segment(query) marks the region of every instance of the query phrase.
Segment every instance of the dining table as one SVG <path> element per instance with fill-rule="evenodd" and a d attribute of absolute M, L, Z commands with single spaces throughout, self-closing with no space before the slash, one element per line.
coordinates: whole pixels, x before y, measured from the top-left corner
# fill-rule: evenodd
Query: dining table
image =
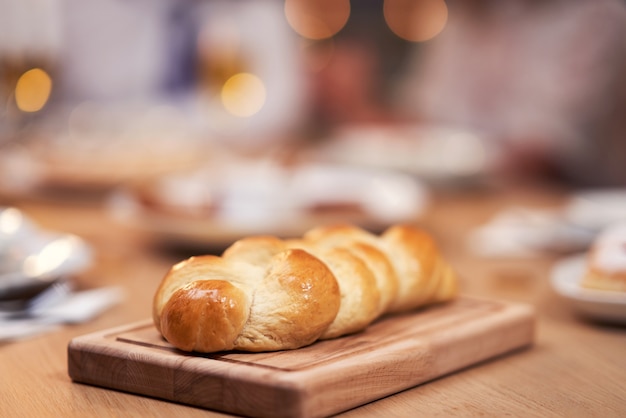
<path fill-rule="evenodd" d="M 531 345 L 483 361 L 340 413 L 341 417 L 475 416 L 626 417 L 626 328 L 621 324 L 599 322 L 581 315 L 570 302 L 555 291 L 550 280 L 555 264 L 568 254 L 556 250 L 523 257 L 508 256 L 490 257 L 473 252 L 467 236 L 506 207 L 560 208 L 572 191 L 566 186 L 548 181 L 522 181 L 486 187 L 451 188 L 432 188 L 426 208 L 411 222 L 431 233 L 442 253 L 457 272 L 461 295 L 529 305 L 534 309 L 534 335 Z M 220 250 L 206 247 L 173 248 L 147 231 L 139 230 L 114 218 L 100 196 L 10 196 L 0 196 L 0 205 L 17 207 L 42 228 L 74 234 L 85 240 L 93 250 L 92 263 L 73 278 L 78 289 L 88 289 L 115 286 L 122 290 L 123 298 L 116 304 L 89 321 L 59 326 L 44 333 L 21 339 L 0 342 L 0 417 L 114 417 L 135 416 L 166 417 L 178 416 L 193 417 L 231 416 L 223 412 L 73 381 L 68 372 L 68 344 L 76 337 L 151 318 L 154 291 L 172 265 L 192 255 Z"/>

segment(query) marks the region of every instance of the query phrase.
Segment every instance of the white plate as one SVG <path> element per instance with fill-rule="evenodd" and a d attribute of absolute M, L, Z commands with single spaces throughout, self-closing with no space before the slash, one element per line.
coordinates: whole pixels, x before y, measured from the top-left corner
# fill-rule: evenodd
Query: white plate
<path fill-rule="evenodd" d="M 557 263 L 554 267 L 551 273 L 551 284 L 556 292 L 571 302 L 573 307 L 581 314 L 587 317 L 598 320 L 609 322 L 626 324 L 626 293 L 622 292 L 605 291 L 583 288 L 580 284 L 584 274 L 586 266 L 585 254 L 565 258 Z"/>
<path fill-rule="evenodd" d="M 581 227 L 594 231 L 599 231 L 613 224 L 626 221 L 626 188 L 617 189 L 599 189 L 583 191 L 574 195 L 565 209 L 565 215 L 568 221 Z"/>

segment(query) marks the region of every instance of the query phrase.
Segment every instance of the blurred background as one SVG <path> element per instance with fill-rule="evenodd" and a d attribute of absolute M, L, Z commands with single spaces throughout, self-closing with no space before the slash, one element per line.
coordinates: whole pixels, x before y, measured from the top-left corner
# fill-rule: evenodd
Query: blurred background
<path fill-rule="evenodd" d="M 464 371 L 463 376 L 446 378 L 363 409 L 365 416 L 414 414 L 421 409 L 427 415 L 475 414 L 558 411 L 558 416 L 579 416 L 588 411 L 607 411 L 606 416 L 625 416 L 626 278 L 626 0 L 0 0 L 0 391 L 0 416 L 84 415 L 137 410 L 137 415 L 178 415 L 173 406 L 108 391 L 100 395 L 67 379 L 68 342 L 76 336 L 149 318 L 155 289 L 172 266 L 193 254 L 219 254 L 239 238 L 261 234 L 294 238 L 317 226 L 348 222 L 378 234 L 393 224 L 411 224 L 423 229 L 437 242 L 438 251 L 457 272 L 462 296 L 532 304 L 537 313 L 537 349 Z M 448 333 L 432 344 L 442 349 L 442 357 L 424 359 L 438 367 L 454 355 Z M 504 321 L 500 310 L 469 301 L 460 305 L 473 318 L 488 312 Z M 481 344 L 472 344 L 473 355 L 515 334 L 488 336 L 480 324 Z M 421 322 L 414 334 L 420 339 L 430 329 L 456 323 L 435 312 L 432 326 Z M 619 291 L 594 290 L 583 284 L 590 271 Z M 10 346 L 6 342 L 36 337 L 45 332 L 50 336 Z M 471 381 L 473 386 L 449 396 L 450 390 Z M 162 383 L 169 374 L 153 372 L 151 378 Z M 391 374 L 382 376 L 381 385 L 391 382 Z M 434 261 L 432 270 L 439 273 L 442 263 Z M 403 347 L 395 337 L 388 347 Z M 578 322 L 578 316 L 602 323 Z M 139 351 L 126 357 L 142 360 Z"/>
<path fill-rule="evenodd" d="M 129 191 L 135 205 L 199 214 L 217 213 L 259 224 L 259 206 L 276 213 L 276 206 L 340 209 L 343 216 L 356 206 L 369 207 L 354 190 L 371 190 L 371 169 L 408 177 L 414 183 L 408 190 L 385 183 L 378 190 L 400 189 L 397 199 L 375 197 L 369 200 L 393 202 L 392 209 L 375 207 L 386 223 L 422 205 L 425 188 L 472 188 L 521 179 L 556 181 L 575 187 L 617 187 L 626 184 L 626 7 L 622 0 L 502 0 L 321 0 L 156 0 L 0 0 L 0 190 L 8 196 L 67 191 L 79 193 L 125 189 L 122 207 L 128 209 Z M 317 191 L 305 196 L 304 189 Z"/>
<path fill-rule="evenodd" d="M 242 153 L 295 149 L 329 140 L 344 141 L 352 156 L 337 156 L 346 150 L 330 147 L 318 151 L 324 157 L 373 164 L 371 153 L 384 165 L 394 165 L 429 176 L 515 170 L 549 170 L 574 182 L 588 184 L 623 184 L 625 177 L 626 8 L 623 1 L 444 0 L 255 0 L 124 1 L 120 0 L 1 0 L 0 5 L 0 132 L 2 145 L 33 142 L 32 148 L 45 147 L 66 154 L 106 149 L 102 158 L 129 150 L 138 161 L 143 153 L 163 154 L 185 166 L 202 149 L 217 145 Z M 442 165 L 464 165 L 441 174 L 426 163 L 441 146 L 450 157 Z M 381 149 L 422 136 L 425 143 L 402 149 L 402 161 L 391 151 L 379 153 L 376 139 L 385 143 Z M 352 151 L 355 135 L 367 149 Z"/>

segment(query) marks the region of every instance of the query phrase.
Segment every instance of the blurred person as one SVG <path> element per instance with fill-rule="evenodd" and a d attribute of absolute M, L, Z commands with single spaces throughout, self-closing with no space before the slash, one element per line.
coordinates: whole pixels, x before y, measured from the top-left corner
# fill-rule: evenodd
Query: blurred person
<path fill-rule="evenodd" d="M 496 172 L 516 175 L 555 174 L 581 186 L 626 185 L 626 2 L 618 0 L 448 0 L 448 24 L 438 36 L 416 48 L 403 92 L 402 102 L 421 120 L 471 129 L 495 141 L 490 143 L 502 156 L 496 168 Z"/>
<path fill-rule="evenodd" d="M 337 125 L 350 124 L 383 124 L 396 122 L 398 117 L 393 108 L 393 93 L 396 83 L 400 78 L 411 50 L 411 44 L 395 35 L 386 24 L 383 14 L 384 0 L 351 0 L 350 5 L 350 15 L 344 27 L 330 39 L 314 42 L 308 51 L 308 61 L 315 63 L 309 74 L 311 86 L 310 91 L 310 106 L 313 122 L 318 129 L 331 129 Z"/>

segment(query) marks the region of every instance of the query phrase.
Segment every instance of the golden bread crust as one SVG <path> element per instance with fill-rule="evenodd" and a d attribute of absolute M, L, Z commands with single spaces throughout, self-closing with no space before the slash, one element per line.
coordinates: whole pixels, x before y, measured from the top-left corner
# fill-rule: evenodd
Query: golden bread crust
<path fill-rule="evenodd" d="M 241 332 L 247 319 L 248 314 L 247 309 L 250 303 L 245 293 L 229 282 L 222 280 L 198 280 L 190 283 L 175 291 L 164 306 L 161 316 L 160 327 L 165 338 L 173 345 L 185 351 L 209 352 L 233 349 L 235 339 Z"/>
<path fill-rule="evenodd" d="M 296 249 L 286 249 L 276 254 L 271 260 L 262 283 L 256 290 L 254 297 L 255 302 L 251 308 L 249 320 L 240 336 L 235 341 L 236 348 L 249 351 L 266 351 L 298 348 L 312 343 L 317 340 L 335 319 L 340 305 L 340 291 L 334 276 L 325 264 L 307 252 Z"/>
<path fill-rule="evenodd" d="M 334 338 L 361 331 L 382 315 L 416 308 L 453 299 L 458 293 L 456 273 L 444 259 L 431 236 L 420 229 L 407 225 L 392 226 L 379 236 L 350 225 L 338 225 L 313 229 L 299 239 L 284 240 L 271 236 L 246 237 L 234 243 L 220 256 L 195 256 L 173 266 L 158 287 L 153 304 L 153 319 L 156 327 L 172 345 L 187 351 L 211 352 L 228 350 L 265 351 L 293 349 L 308 345 L 320 339 Z"/>

